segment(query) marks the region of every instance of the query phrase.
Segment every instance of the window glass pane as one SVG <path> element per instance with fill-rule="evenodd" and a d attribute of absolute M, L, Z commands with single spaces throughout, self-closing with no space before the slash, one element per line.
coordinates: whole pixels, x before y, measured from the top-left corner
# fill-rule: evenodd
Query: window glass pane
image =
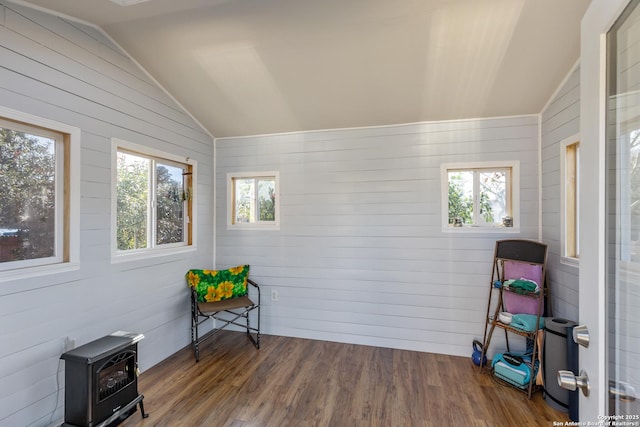
<path fill-rule="evenodd" d="M 259 217 L 259 221 L 275 221 L 275 179 L 260 179 L 258 182 L 258 195 Z"/>
<path fill-rule="evenodd" d="M 149 198 L 149 182 L 150 160 L 129 153 L 117 152 L 117 250 L 147 248 L 147 233 Z"/>
<path fill-rule="evenodd" d="M 460 220 L 465 224 L 473 224 L 473 180 L 474 176 L 473 171 L 449 171 L 448 174 L 448 218 L 449 224 L 455 224 Z"/>
<path fill-rule="evenodd" d="M 56 144 L 54 139 L 17 131 L 8 128 L 0 127 L 0 262 L 46 258 L 55 256 L 56 164 Z"/>
<path fill-rule="evenodd" d="M 235 195 L 235 214 L 234 223 L 246 223 L 255 222 L 255 180 L 251 178 L 248 179 L 236 178 L 234 179 Z"/>
<path fill-rule="evenodd" d="M 175 166 L 157 163 L 156 168 L 156 197 L 157 207 L 156 244 L 181 243 L 184 239 L 184 219 L 183 182 L 183 169 Z"/>
<path fill-rule="evenodd" d="M 578 245 L 578 194 L 579 170 L 579 144 L 575 143 L 566 146 L 565 153 L 565 207 L 565 237 L 565 251 L 564 256 L 579 258 Z"/>
<path fill-rule="evenodd" d="M 506 171 L 479 171 L 480 197 L 479 203 L 480 205 L 480 221 L 488 224 L 501 223 L 503 218 L 508 216 L 507 196 L 506 191 L 507 174 Z"/>

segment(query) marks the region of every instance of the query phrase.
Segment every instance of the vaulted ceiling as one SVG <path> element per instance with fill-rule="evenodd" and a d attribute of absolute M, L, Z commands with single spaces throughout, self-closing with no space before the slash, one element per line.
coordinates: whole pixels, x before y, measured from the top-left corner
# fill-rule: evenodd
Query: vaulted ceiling
<path fill-rule="evenodd" d="M 389 124 L 539 113 L 579 57 L 580 21 L 591 0 L 153 0 L 124 7 L 108 0 L 27 0 L 33 4 L 95 24 L 111 36 L 216 137 Z"/>

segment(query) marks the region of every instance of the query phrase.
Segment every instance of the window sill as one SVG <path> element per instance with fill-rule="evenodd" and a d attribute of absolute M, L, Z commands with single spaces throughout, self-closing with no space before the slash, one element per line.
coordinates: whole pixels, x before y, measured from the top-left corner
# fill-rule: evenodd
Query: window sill
<path fill-rule="evenodd" d="M 111 263 L 114 264 L 149 259 L 178 254 L 192 252 L 196 250 L 196 248 L 193 244 L 188 246 L 182 246 L 163 249 L 138 250 L 131 253 L 123 253 L 113 254 L 111 258 Z"/>
<path fill-rule="evenodd" d="M 280 229 L 279 225 L 228 225 L 226 230 L 245 230 L 266 231 L 279 231 Z"/>
<path fill-rule="evenodd" d="M 20 280 L 29 278 L 68 272 L 79 270 L 80 266 L 78 262 L 65 262 L 67 263 L 62 263 L 46 265 L 34 267 L 27 267 L 4 271 L 0 272 L 0 282 L 6 282 L 16 280 Z"/>
<path fill-rule="evenodd" d="M 468 226 L 458 227 L 446 226 L 442 228 L 442 232 L 447 233 L 497 233 L 504 234 L 502 233 L 515 234 L 520 233 L 520 228 L 518 227 L 487 226 Z"/>
<path fill-rule="evenodd" d="M 580 264 L 579 258 L 570 257 L 566 257 L 564 256 L 560 258 L 560 263 L 564 265 L 576 268 L 579 268 L 579 264 Z"/>

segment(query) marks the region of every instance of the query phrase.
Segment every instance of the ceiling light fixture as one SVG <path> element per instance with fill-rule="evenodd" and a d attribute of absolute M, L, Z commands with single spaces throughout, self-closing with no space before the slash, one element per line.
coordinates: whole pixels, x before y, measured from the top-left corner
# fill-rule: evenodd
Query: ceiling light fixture
<path fill-rule="evenodd" d="M 150 0 L 110 0 L 113 2 L 121 6 L 128 6 L 144 2 L 149 1 Z"/>

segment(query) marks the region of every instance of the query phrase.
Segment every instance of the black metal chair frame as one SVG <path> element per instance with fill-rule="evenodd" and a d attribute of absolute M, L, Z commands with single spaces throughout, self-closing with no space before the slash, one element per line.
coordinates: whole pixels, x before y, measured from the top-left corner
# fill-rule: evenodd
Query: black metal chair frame
<path fill-rule="evenodd" d="M 256 348 L 260 349 L 260 308 L 261 298 L 259 285 L 254 281 L 248 278 L 248 283 L 254 288 L 257 295 L 257 303 L 250 299 L 249 295 L 228 300 L 224 300 L 215 302 L 198 302 L 196 290 L 191 288 L 191 316 L 192 320 L 191 333 L 191 341 L 196 361 L 199 361 L 199 348 L 202 343 L 230 325 L 235 325 L 246 329 L 246 334 Z M 209 319 L 214 319 L 214 328 L 201 336 L 199 330 L 200 326 Z M 249 313 L 257 309 L 257 327 L 251 325 Z M 245 318 L 244 322 L 240 319 Z"/>

